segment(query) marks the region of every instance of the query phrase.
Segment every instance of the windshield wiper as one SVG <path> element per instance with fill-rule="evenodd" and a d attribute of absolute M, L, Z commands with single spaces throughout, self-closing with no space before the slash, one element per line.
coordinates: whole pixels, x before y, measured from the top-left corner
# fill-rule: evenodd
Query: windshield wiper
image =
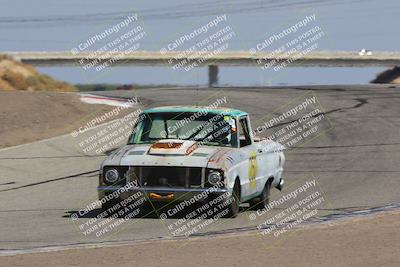
<path fill-rule="evenodd" d="M 187 140 L 191 140 L 195 138 L 194 137 L 200 133 L 204 128 L 206 126 L 205 124 L 201 124 L 200 129 L 188 137 Z"/>
<path fill-rule="evenodd" d="M 228 123 L 225 127 L 219 128 L 216 129 L 208 133 L 208 134 L 201 138 L 195 141 L 199 141 L 201 142 L 203 141 L 211 135 L 215 135 L 213 134 L 215 133 L 222 130 L 226 128 L 228 130 L 230 129 L 230 125 Z M 226 135 L 222 135 L 220 140 L 221 140 L 228 136 L 228 135 L 227 131 L 224 131 L 224 134 Z M 213 136 L 213 138 L 207 141 L 209 141 L 209 142 L 213 140 L 215 140 L 216 137 Z M 219 143 L 221 142 L 216 142 Z"/>

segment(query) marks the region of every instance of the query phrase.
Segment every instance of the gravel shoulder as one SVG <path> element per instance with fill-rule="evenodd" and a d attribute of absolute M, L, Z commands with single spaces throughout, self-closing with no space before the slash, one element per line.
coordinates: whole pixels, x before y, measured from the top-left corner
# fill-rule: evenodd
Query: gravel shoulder
<path fill-rule="evenodd" d="M 276 239 L 272 236 L 264 237 L 257 233 L 250 233 L 216 237 L 209 237 L 186 240 L 151 242 L 133 245 L 93 248 L 74 249 L 51 252 L 34 253 L 0 257 L 0 265 L 5 266 L 108 266 L 112 264 L 116 266 L 134 266 L 140 263 L 141 266 L 272 266 L 375 266 L 399 266 L 400 260 L 400 234 L 398 230 L 400 226 L 400 211 L 380 214 L 376 216 L 361 217 L 327 224 L 302 228 L 291 230 Z"/>

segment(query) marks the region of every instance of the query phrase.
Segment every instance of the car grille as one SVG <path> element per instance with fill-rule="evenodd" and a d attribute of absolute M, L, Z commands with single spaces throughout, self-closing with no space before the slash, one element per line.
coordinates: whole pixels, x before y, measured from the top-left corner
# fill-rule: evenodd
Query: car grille
<path fill-rule="evenodd" d="M 154 166 L 144 166 L 142 167 L 135 167 L 135 173 L 139 180 L 139 184 L 143 186 L 152 187 L 177 187 L 192 188 L 201 187 L 202 183 L 202 168 L 198 167 L 176 167 Z"/>
<path fill-rule="evenodd" d="M 139 186 L 154 187 L 171 187 L 194 188 L 202 187 L 202 167 L 179 167 L 157 166 L 119 166 L 115 167 L 105 167 L 104 171 L 110 168 L 114 168 L 118 170 L 121 178 L 115 185 L 124 185 L 129 182 L 138 181 Z"/>

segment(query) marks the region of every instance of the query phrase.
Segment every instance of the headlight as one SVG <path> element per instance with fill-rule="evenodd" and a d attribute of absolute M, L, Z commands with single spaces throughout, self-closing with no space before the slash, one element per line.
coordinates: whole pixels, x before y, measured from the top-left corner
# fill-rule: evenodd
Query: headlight
<path fill-rule="evenodd" d="M 105 172 L 105 177 L 104 175 L 106 182 L 110 183 L 114 183 L 118 181 L 119 177 L 119 174 L 117 170 L 115 169 L 110 169 Z"/>
<path fill-rule="evenodd" d="M 209 173 L 208 178 L 208 182 L 213 185 L 215 185 L 221 182 L 222 178 L 220 173 L 216 171 L 213 171 Z"/>

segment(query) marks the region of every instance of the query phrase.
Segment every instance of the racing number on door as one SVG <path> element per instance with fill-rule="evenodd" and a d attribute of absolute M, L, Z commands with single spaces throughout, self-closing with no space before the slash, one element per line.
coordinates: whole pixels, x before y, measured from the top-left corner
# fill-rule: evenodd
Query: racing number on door
<path fill-rule="evenodd" d="M 255 152 L 251 152 L 250 155 L 249 159 L 248 172 L 250 189 L 254 189 L 256 187 L 256 183 L 257 165 L 257 161 L 256 156 L 257 158 L 257 153 Z"/>

